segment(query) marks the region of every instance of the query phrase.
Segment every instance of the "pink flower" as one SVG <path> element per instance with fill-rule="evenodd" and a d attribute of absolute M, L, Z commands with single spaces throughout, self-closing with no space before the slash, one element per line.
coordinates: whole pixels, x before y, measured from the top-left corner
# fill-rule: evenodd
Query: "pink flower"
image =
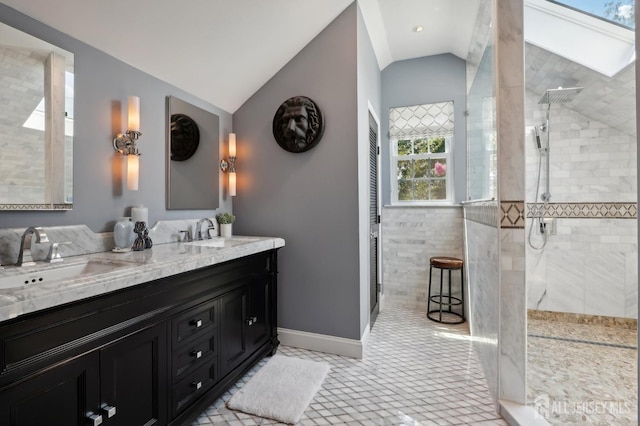
<path fill-rule="evenodd" d="M 441 176 L 445 175 L 446 171 L 446 165 L 436 162 L 434 167 L 435 175 L 436 176 Z"/>

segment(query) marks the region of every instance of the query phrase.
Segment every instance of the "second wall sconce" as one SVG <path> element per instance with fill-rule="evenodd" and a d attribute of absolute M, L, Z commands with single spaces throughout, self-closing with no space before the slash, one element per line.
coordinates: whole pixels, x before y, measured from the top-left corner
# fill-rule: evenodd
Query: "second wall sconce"
<path fill-rule="evenodd" d="M 236 196 L 236 171 L 235 167 L 236 157 L 236 133 L 230 133 L 229 138 L 228 153 L 229 157 L 227 160 L 223 159 L 220 163 L 220 167 L 223 172 L 229 172 L 228 181 L 228 192 L 230 196 Z"/>
<path fill-rule="evenodd" d="M 139 159 L 140 153 L 137 147 L 137 141 L 141 134 L 140 129 L 140 99 L 136 96 L 130 96 L 128 99 L 128 125 L 125 134 L 117 134 L 113 141 L 113 148 L 120 154 L 126 156 L 127 164 L 127 188 L 130 190 L 138 190 L 139 182 Z"/>

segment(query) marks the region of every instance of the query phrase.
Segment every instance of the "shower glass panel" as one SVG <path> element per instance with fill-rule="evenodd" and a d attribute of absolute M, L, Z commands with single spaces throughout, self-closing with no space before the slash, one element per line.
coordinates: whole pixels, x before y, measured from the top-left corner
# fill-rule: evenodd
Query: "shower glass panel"
<path fill-rule="evenodd" d="M 495 96 L 493 90 L 494 71 L 493 66 L 493 46 L 487 46 L 484 52 L 468 96 L 468 109 L 469 115 L 468 128 L 469 148 L 468 157 L 468 192 L 470 200 L 475 200 L 496 198 L 497 180 L 497 154 L 495 116 Z"/>

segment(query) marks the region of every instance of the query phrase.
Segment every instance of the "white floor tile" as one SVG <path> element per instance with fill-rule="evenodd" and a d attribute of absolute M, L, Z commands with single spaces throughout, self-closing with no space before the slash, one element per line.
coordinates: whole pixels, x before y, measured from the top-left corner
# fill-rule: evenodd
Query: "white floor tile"
<path fill-rule="evenodd" d="M 423 311 L 388 303 L 374 325 L 363 359 L 359 360 L 289 347 L 281 346 L 278 351 L 284 355 L 329 362 L 332 368 L 321 388 L 301 419 L 299 425 L 373 425 L 462 425 L 466 424 L 507 425 L 495 411 L 476 353 L 468 339 L 451 338 L 468 335 L 467 325 L 444 325 L 428 320 Z M 223 405 L 239 387 L 265 363 L 261 362 L 196 420 L 192 425 L 280 425 L 273 421 L 243 414 L 235 415 Z"/>

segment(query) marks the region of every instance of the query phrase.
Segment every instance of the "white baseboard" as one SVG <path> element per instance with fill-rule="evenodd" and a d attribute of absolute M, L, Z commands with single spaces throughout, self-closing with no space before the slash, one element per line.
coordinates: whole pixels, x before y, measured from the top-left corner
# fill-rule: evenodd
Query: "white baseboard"
<path fill-rule="evenodd" d="M 370 335 L 370 329 L 368 324 L 360 340 L 350 339 L 333 336 L 281 328 L 278 328 L 278 339 L 282 345 L 317 351 L 360 359 L 362 359 L 365 347 Z"/>

